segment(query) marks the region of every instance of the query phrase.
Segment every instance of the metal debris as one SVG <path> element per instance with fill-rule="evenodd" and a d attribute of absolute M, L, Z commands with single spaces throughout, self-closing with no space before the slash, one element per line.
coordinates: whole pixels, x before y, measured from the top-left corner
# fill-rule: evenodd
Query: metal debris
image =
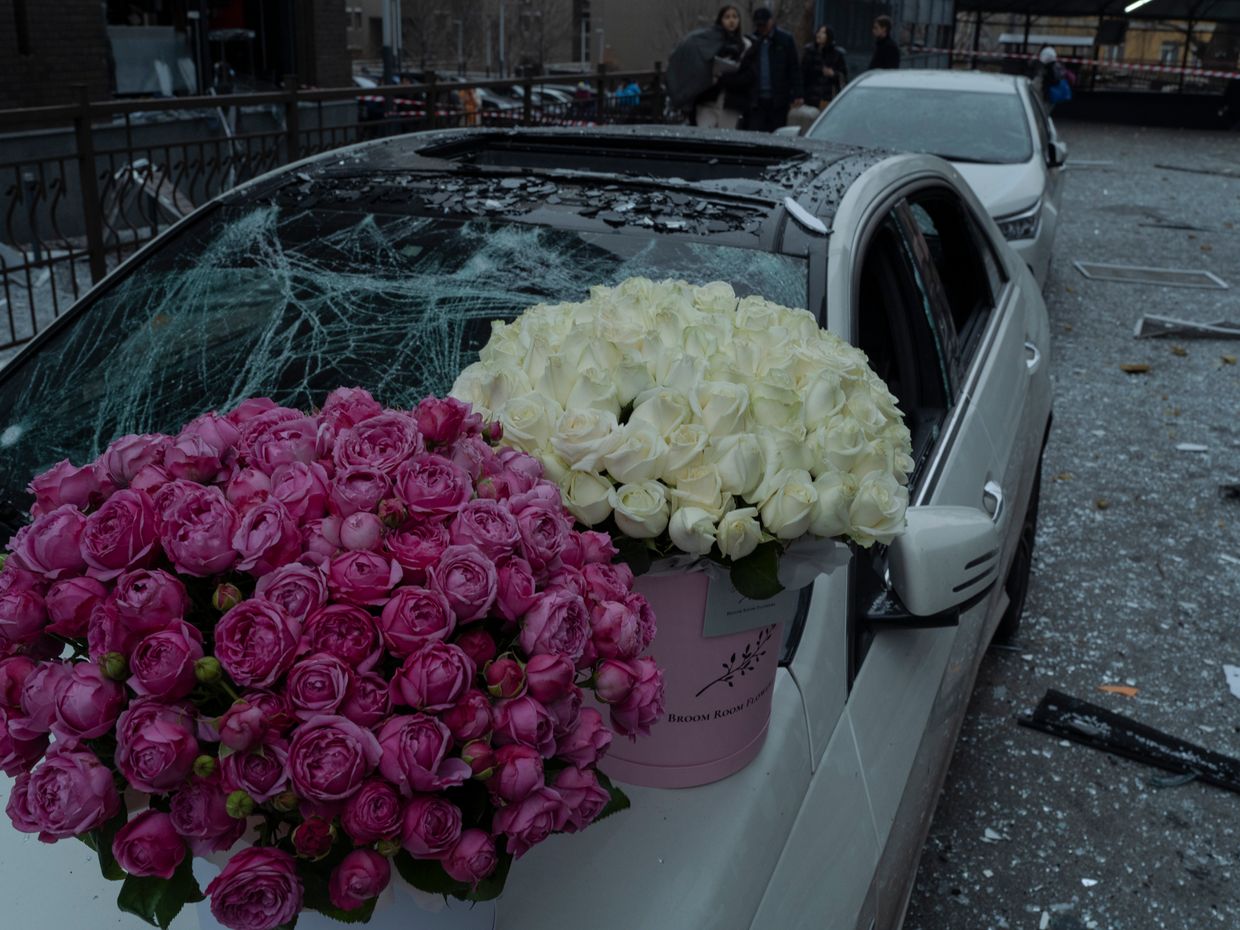
<path fill-rule="evenodd" d="M 1074 261 L 1073 265 L 1084 277 L 1094 280 L 1113 282 L 1215 289 L 1227 289 L 1229 285 L 1212 272 L 1192 269 L 1175 269 Z"/>
<path fill-rule="evenodd" d="M 1234 697 L 1240 698 L 1240 667 L 1224 664 L 1223 669 L 1229 689 Z"/>
<path fill-rule="evenodd" d="M 1156 315 L 1144 315 L 1138 321 L 1133 334 L 1138 338 L 1160 337 L 1171 335 L 1190 337 L 1240 339 L 1240 324 L 1222 320 L 1211 323 L 1203 323 Z"/>

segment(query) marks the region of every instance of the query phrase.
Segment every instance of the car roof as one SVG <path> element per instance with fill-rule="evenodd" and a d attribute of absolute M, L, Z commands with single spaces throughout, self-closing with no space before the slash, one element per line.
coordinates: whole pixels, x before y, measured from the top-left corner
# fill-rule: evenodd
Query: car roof
<path fill-rule="evenodd" d="M 962 92 L 1012 93 L 1018 89 L 1020 82 L 1028 80 L 1023 76 L 979 71 L 934 69 L 899 70 L 885 69 L 875 69 L 863 73 L 853 84 L 858 85 L 862 83 L 868 87 L 943 90 Z"/>
<path fill-rule="evenodd" d="M 696 236 L 757 239 L 772 245 L 774 232 L 790 215 L 785 204 L 787 197 L 828 225 L 844 193 L 858 176 L 890 153 L 795 137 L 663 126 L 611 126 L 582 128 L 451 129 L 388 138 L 329 152 L 253 181 L 221 199 L 230 204 L 275 203 L 283 207 L 356 209 L 362 205 L 379 212 L 406 212 L 468 218 L 519 218 L 553 203 L 556 211 L 605 228 L 635 227 Z"/>

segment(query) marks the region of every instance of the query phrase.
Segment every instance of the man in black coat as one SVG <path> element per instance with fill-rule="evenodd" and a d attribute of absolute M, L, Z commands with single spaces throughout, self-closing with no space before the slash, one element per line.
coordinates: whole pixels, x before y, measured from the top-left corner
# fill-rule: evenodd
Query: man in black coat
<path fill-rule="evenodd" d="M 757 76 L 751 87 L 749 114 L 745 128 L 756 131 L 769 132 L 786 125 L 789 108 L 803 104 L 803 90 L 795 40 L 792 35 L 776 27 L 772 12 L 767 7 L 760 7 L 753 12 L 754 31 L 752 38 L 756 46 L 753 52 Z"/>
<path fill-rule="evenodd" d="M 879 15 L 873 22 L 872 33 L 876 41 L 875 48 L 869 65 L 869 69 L 898 69 L 900 65 L 900 54 L 898 46 L 891 37 L 892 21 L 888 15 Z"/>

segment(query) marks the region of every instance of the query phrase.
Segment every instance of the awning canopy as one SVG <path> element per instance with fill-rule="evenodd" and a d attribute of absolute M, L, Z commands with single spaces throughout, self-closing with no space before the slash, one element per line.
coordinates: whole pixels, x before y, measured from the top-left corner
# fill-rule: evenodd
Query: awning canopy
<path fill-rule="evenodd" d="M 1150 0 L 1125 13 L 1125 7 L 1131 7 L 1138 0 L 956 0 L 956 12 L 1011 13 L 1036 16 L 1100 16 L 1150 20 L 1184 20 L 1226 22 L 1240 22 L 1240 0 Z"/>

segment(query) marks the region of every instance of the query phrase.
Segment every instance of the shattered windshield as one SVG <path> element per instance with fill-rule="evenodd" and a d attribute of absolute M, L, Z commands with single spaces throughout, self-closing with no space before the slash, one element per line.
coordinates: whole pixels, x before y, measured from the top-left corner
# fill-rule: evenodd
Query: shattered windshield
<path fill-rule="evenodd" d="M 120 434 L 175 430 L 199 411 L 230 408 L 248 396 L 269 396 L 281 403 L 304 408 L 320 403 L 332 387 L 363 385 L 385 404 L 411 406 L 429 393 L 444 393 L 485 342 L 493 319 L 510 319 L 535 302 L 584 299 L 593 284 L 613 284 L 631 276 L 729 282 L 741 295 L 760 294 L 784 306 L 805 307 L 807 282 L 805 259 L 728 246 L 629 232 L 593 233 L 522 224 L 315 210 L 284 211 L 274 206 L 222 208 L 157 251 L 30 355 L 13 364 L 0 385 L 0 519 L 9 524 L 29 503 L 22 490 L 34 474 L 65 458 L 79 465 Z"/>

